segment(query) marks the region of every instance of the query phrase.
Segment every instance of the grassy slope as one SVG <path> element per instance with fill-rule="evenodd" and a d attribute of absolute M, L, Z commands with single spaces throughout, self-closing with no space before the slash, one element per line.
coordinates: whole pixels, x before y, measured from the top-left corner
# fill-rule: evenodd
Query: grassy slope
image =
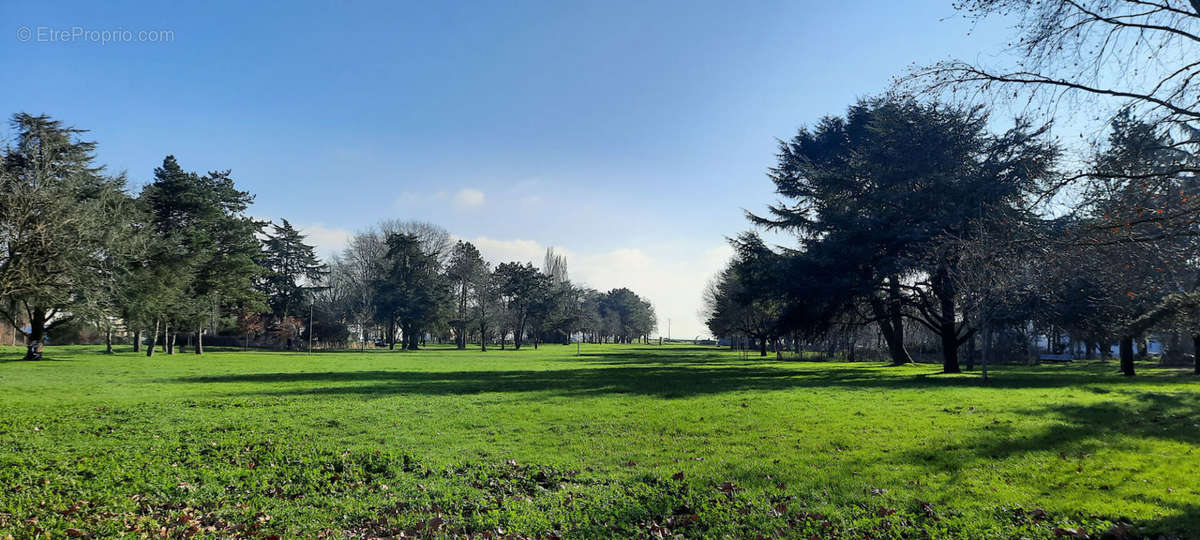
<path fill-rule="evenodd" d="M 18 349 L 0 349 L 0 537 L 62 536 L 68 529 L 102 538 L 124 531 L 222 537 L 231 535 L 334 536 L 430 532 L 455 535 L 487 530 L 572 537 L 641 536 L 668 531 L 691 537 L 817 536 L 1050 537 L 1057 526 L 1101 533 L 1124 516 L 1140 530 L 1200 536 L 1200 444 L 1198 382 L 1184 373 L 1144 368 L 1135 381 L 1116 377 L 1114 366 L 1055 366 L 999 369 L 986 387 L 973 376 L 936 375 L 934 366 L 891 368 L 876 365 L 760 361 L 709 348 L 586 345 L 578 358 L 573 347 L 549 346 L 537 351 L 453 351 L 298 354 L 225 352 L 146 357 L 127 352 L 104 356 L 91 347 L 51 348 L 44 363 L 20 363 Z"/>

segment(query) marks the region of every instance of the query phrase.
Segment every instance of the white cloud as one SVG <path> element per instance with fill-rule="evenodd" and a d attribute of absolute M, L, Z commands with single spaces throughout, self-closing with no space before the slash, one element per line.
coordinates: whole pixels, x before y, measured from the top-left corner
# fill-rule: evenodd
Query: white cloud
<path fill-rule="evenodd" d="M 475 208 L 483 205 L 485 201 L 485 193 L 479 190 L 471 188 L 463 188 L 454 194 L 452 203 L 455 209 L 466 209 Z"/>
<path fill-rule="evenodd" d="M 340 253 L 345 247 L 352 235 L 351 231 L 345 229 L 328 227 L 319 222 L 309 225 L 297 225 L 297 227 L 306 238 L 306 243 L 314 246 L 318 256 L 324 259 L 333 254 Z"/>
<path fill-rule="evenodd" d="M 455 210 L 467 210 L 481 207 L 486 201 L 486 197 L 483 191 L 473 188 L 462 188 L 452 194 L 445 191 L 405 191 L 399 192 L 393 204 L 396 209 L 408 212 L 420 210 L 440 212 L 447 204 Z"/>
<path fill-rule="evenodd" d="M 546 248 L 535 241 L 518 239 L 512 240 L 500 240 L 482 236 L 471 239 L 456 238 L 469 241 L 479 249 L 483 258 L 494 265 L 505 262 L 530 262 L 540 267 Z"/>

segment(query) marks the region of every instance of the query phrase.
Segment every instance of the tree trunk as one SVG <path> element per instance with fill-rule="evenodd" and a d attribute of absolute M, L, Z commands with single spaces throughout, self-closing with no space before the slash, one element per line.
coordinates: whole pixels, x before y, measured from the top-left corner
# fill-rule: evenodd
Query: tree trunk
<path fill-rule="evenodd" d="M 888 297 L 885 305 L 884 300 L 873 299 L 871 303 L 881 333 L 887 345 L 890 357 L 894 366 L 905 365 L 914 362 L 905 347 L 905 338 L 903 317 L 898 278 L 891 276 L 888 280 Z"/>
<path fill-rule="evenodd" d="M 969 339 L 968 345 L 967 356 L 967 371 L 974 371 L 975 365 L 976 335 L 972 334 Z"/>
<path fill-rule="evenodd" d="M 155 349 L 158 344 L 159 321 L 156 317 L 154 327 L 151 340 L 147 348 L 146 355 L 148 357 L 152 357 L 154 353 Z"/>
<path fill-rule="evenodd" d="M 767 357 L 767 342 L 766 338 L 759 338 L 760 357 Z"/>
<path fill-rule="evenodd" d="M 992 343 L 993 341 L 991 324 L 985 319 L 983 322 L 983 342 L 981 350 L 981 363 L 982 379 L 988 381 L 988 366 L 991 359 L 992 351 Z"/>
<path fill-rule="evenodd" d="M 199 355 L 203 354 L 203 341 L 204 327 L 199 327 L 196 333 L 195 354 Z"/>
<path fill-rule="evenodd" d="M 417 331 L 409 327 L 402 327 L 404 345 L 404 349 L 409 350 L 418 350 L 419 338 Z"/>
<path fill-rule="evenodd" d="M 904 342 L 903 323 L 899 320 L 894 321 L 880 320 L 879 325 L 880 331 L 883 336 L 887 346 L 892 363 L 895 366 L 905 365 L 914 362 L 906 349 Z"/>
<path fill-rule="evenodd" d="M 934 289 L 933 291 L 939 302 L 938 327 L 943 351 L 943 373 L 960 373 L 961 369 L 958 360 L 959 336 L 956 321 L 955 290 L 949 275 L 949 270 L 941 265 L 935 274 L 933 282 Z"/>
<path fill-rule="evenodd" d="M 387 326 L 388 331 L 387 342 L 389 350 L 394 350 L 395 344 L 395 324 L 394 320 L 389 320 L 388 327 Z"/>
<path fill-rule="evenodd" d="M 170 331 L 166 337 L 167 344 L 167 355 L 175 355 L 175 349 L 176 339 L 178 331 L 174 330 Z"/>
<path fill-rule="evenodd" d="M 1120 360 L 1120 364 L 1123 375 L 1131 377 L 1135 375 L 1134 356 L 1133 347 L 1134 337 L 1122 337 L 1119 342 Z"/>
<path fill-rule="evenodd" d="M 958 359 L 958 340 L 954 327 L 954 323 L 951 321 L 949 331 L 943 326 L 941 339 L 943 350 L 943 373 L 960 373 L 961 371 Z"/>
<path fill-rule="evenodd" d="M 105 334 L 106 354 L 113 354 L 112 341 L 112 332 L 111 328 L 107 328 Z"/>
<path fill-rule="evenodd" d="M 942 297 L 940 301 L 941 309 L 939 324 L 939 331 L 943 356 L 943 373 L 961 373 L 958 350 L 960 345 L 957 325 L 955 321 L 955 310 L 953 298 Z"/>
<path fill-rule="evenodd" d="M 526 319 L 524 315 L 522 315 L 519 320 L 518 324 L 514 331 L 513 349 L 518 351 L 521 347 L 523 342 L 523 335 L 525 327 Z"/>
<path fill-rule="evenodd" d="M 141 330 L 135 330 L 133 337 L 133 352 L 137 353 L 141 351 Z"/>
<path fill-rule="evenodd" d="M 480 338 L 481 352 L 487 352 L 487 338 L 486 325 L 482 323 L 480 325 Z"/>
<path fill-rule="evenodd" d="M 34 308 L 30 322 L 30 332 L 27 338 L 27 352 L 23 360 L 35 361 L 39 361 L 43 359 L 43 343 L 45 338 L 46 324 L 46 317 L 44 311 Z"/>
<path fill-rule="evenodd" d="M 1194 372 L 1196 375 L 1200 375 L 1200 334 L 1194 334 L 1192 337 L 1194 348 L 1193 356 L 1194 368 Z"/>

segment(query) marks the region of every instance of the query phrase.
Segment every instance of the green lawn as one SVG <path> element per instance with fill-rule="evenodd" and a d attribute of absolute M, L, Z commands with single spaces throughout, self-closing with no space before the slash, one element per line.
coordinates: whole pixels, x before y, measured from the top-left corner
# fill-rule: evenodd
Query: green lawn
<path fill-rule="evenodd" d="M 762 361 L 707 347 L 585 346 L 577 358 L 574 346 L 548 345 L 539 350 L 382 352 L 302 354 L 221 352 L 144 358 L 125 349 L 109 357 L 94 347 L 49 348 L 46 362 L 23 363 L 16 348 L 0 348 L 0 539 L 74 536 L 265 537 L 430 536 L 515 537 L 848 537 L 1053 537 L 1075 531 L 1095 536 L 1162 533 L 1200 537 L 1200 381 L 1185 372 L 1142 367 L 1134 381 L 1117 377 L 1115 364 L 999 368 L 986 386 L 975 375 L 939 376 L 935 367 Z"/>

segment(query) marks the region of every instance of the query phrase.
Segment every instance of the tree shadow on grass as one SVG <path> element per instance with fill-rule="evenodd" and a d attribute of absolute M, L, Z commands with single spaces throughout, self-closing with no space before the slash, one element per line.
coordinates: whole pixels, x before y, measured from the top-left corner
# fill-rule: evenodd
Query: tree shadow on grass
<path fill-rule="evenodd" d="M 627 347 L 602 351 L 587 351 L 577 356 L 573 355 L 559 361 L 568 362 L 600 362 L 608 364 L 695 364 L 708 365 L 721 364 L 734 365 L 761 364 L 769 362 L 779 362 L 773 354 L 766 357 L 757 356 L 757 352 L 746 358 L 731 353 L 728 349 L 700 346 L 662 348 L 651 346 L 633 348 Z"/>
<path fill-rule="evenodd" d="M 397 394 L 447 395 L 497 392 L 545 392 L 568 395 L 632 394 L 666 397 L 684 397 L 742 390 L 778 390 L 817 383 L 803 373 L 767 368 L 684 368 L 664 366 L 587 368 L 548 370 L 486 370 L 435 372 L 419 371 L 350 371 L 346 372 L 241 374 L 176 378 L 175 382 L 198 383 L 250 383 L 267 386 L 252 393 L 275 395 L 340 395 L 357 394 L 382 397 Z M 842 384 L 854 384 L 853 379 L 842 379 Z M 864 383 L 870 379 L 865 375 L 857 381 Z M 295 383 L 308 383 L 299 388 Z"/>
<path fill-rule="evenodd" d="M 840 364 L 788 365 L 759 365 L 742 361 L 648 360 L 643 357 L 637 365 L 628 354 L 606 355 L 585 367 L 539 370 L 395 371 L 391 370 L 257 373 L 183 377 L 168 380 L 172 382 L 210 384 L 239 383 L 256 385 L 251 394 L 284 395 L 356 395 L 383 397 L 395 394 L 448 395 L 493 392 L 537 392 L 568 395 L 630 394 L 674 398 L 742 391 L 768 391 L 801 388 L 832 388 L 869 390 L 970 388 L 1058 388 L 1103 383 L 1107 386 L 1123 384 L 1127 379 L 1108 377 L 1086 370 L 1016 370 L 998 375 L 987 383 L 973 377 L 891 371 L 873 364 L 855 365 Z M 1133 381 L 1140 385 L 1177 384 L 1185 377 L 1146 377 Z"/>
<path fill-rule="evenodd" d="M 38 360 L 26 360 L 24 351 L 12 353 L 0 352 L 0 364 L 19 363 L 33 365 L 40 365 L 58 363 L 66 363 L 76 361 L 67 355 L 44 355 L 42 359 Z"/>
<path fill-rule="evenodd" d="M 1200 446 L 1200 431 L 1194 428 L 1194 413 L 1200 405 L 1200 394 L 1189 392 L 1122 391 L 1110 392 L 1126 399 L 1091 403 L 1072 403 L 1022 409 L 1013 412 L 1026 416 L 1054 421 L 1053 425 L 1035 430 L 1024 429 L 1021 424 L 1001 422 L 985 425 L 972 436 L 942 445 L 933 445 L 898 455 L 900 461 L 925 464 L 929 469 L 954 472 L 976 467 L 981 463 L 1041 452 L 1051 459 L 1089 454 L 1104 449 L 1135 447 L 1141 440 L 1165 440 Z"/>
<path fill-rule="evenodd" d="M 1200 505 L 1184 503 L 1160 499 L 1153 502 L 1159 506 L 1176 509 L 1177 511 L 1168 516 L 1162 516 L 1151 520 L 1147 520 L 1136 523 L 1141 534 L 1155 533 L 1169 535 L 1179 535 L 1178 538 L 1194 538 L 1200 535 Z"/>

